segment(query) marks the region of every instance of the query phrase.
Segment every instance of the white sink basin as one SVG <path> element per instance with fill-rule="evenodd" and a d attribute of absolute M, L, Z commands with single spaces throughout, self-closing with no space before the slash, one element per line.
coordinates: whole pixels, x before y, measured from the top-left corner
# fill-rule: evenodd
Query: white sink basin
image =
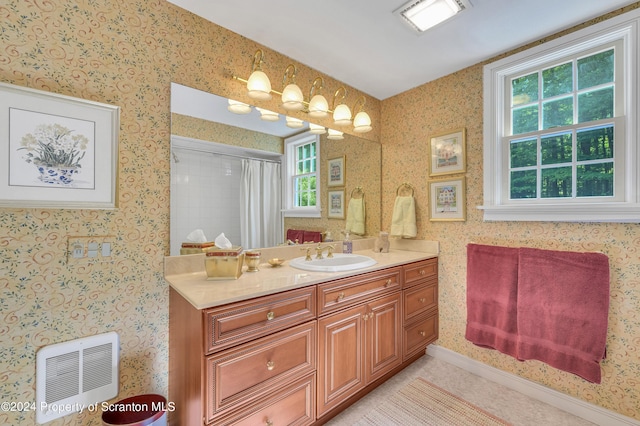
<path fill-rule="evenodd" d="M 369 267 L 375 265 L 377 261 L 367 256 L 355 254 L 334 253 L 332 258 L 315 259 L 313 256 L 311 261 L 307 261 L 304 257 L 295 258 L 289 262 L 289 265 L 295 268 L 313 272 L 334 272 L 349 271 Z"/>

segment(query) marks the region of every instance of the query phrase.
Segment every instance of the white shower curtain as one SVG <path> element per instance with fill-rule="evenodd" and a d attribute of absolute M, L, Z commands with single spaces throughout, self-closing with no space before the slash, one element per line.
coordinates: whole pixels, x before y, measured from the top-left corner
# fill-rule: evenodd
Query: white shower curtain
<path fill-rule="evenodd" d="M 283 237 L 281 209 L 281 167 L 279 163 L 249 159 L 243 159 L 240 194 L 241 214 L 241 243 L 243 248 L 250 249 L 273 246 L 282 242 Z"/>

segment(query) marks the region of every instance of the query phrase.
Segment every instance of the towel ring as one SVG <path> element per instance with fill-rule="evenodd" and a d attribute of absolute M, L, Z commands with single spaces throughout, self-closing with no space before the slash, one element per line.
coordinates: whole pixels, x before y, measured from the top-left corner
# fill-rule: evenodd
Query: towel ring
<path fill-rule="evenodd" d="M 364 198 L 364 193 L 362 187 L 357 187 L 353 189 L 351 193 L 351 198 L 356 198 L 356 199 L 360 198 Z M 355 197 L 358 196 L 359 194 L 359 197 Z"/>
<path fill-rule="evenodd" d="M 396 195 L 399 196 L 401 190 L 410 190 L 411 192 L 411 196 L 415 195 L 414 194 L 414 188 L 410 183 L 404 182 L 406 183 L 403 183 L 397 188 Z"/>

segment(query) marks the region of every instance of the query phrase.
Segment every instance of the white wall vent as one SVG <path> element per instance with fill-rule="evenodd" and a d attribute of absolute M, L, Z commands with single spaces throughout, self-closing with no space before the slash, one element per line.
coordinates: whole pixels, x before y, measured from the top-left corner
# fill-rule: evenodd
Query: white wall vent
<path fill-rule="evenodd" d="M 36 421 L 41 424 L 75 412 L 98 409 L 98 403 L 117 396 L 118 390 L 119 340 L 117 332 L 111 332 L 44 347 L 38 351 L 36 362 Z"/>

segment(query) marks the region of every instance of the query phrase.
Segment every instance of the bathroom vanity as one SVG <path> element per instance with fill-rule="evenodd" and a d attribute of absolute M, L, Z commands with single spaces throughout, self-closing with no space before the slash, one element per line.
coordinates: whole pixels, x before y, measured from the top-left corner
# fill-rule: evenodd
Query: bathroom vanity
<path fill-rule="evenodd" d="M 426 346 L 438 338 L 438 278 L 437 253 L 400 250 L 375 254 L 368 250 L 365 254 L 376 259 L 377 265 L 355 271 L 330 273 L 306 272 L 287 266 L 272 268 L 264 264 L 259 272 L 245 273 L 237 280 L 207 281 L 204 273 L 196 269 L 204 259 L 204 255 L 192 255 L 166 259 L 165 275 L 170 284 L 169 400 L 175 403 L 175 411 L 170 414 L 171 425 L 301 425 L 322 424 L 424 354 Z"/>

